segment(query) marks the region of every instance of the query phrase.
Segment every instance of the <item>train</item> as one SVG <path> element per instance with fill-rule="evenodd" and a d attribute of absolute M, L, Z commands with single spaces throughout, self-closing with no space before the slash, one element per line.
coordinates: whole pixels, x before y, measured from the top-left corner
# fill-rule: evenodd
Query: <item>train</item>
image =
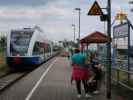
<path fill-rule="evenodd" d="M 20 69 L 24 67 L 30 67 L 35 65 L 39 65 L 46 61 L 56 54 L 56 52 L 53 52 L 53 42 L 52 42 L 47 39 L 46 38 L 43 32 L 38 28 L 24 28 L 22 29 L 14 29 L 8 34 L 7 39 L 7 57 L 6 55 L 7 65 L 8 65 L 13 68 L 20 68 Z M 21 64 L 22 66 L 22 67 L 20 66 Z"/>

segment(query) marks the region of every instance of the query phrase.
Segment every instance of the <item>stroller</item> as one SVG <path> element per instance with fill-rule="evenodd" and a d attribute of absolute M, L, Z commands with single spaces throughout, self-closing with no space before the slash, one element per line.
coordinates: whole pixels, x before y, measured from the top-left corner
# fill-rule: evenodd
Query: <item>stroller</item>
<path fill-rule="evenodd" d="M 94 92 L 97 88 L 97 85 L 96 80 L 92 80 L 92 81 L 88 83 L 88 89 L 90 93 Z"/>

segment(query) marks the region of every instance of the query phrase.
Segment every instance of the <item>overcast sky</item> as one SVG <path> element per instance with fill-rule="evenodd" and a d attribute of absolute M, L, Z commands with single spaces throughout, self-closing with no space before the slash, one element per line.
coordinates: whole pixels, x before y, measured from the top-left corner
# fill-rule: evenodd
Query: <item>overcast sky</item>
<path fill-rule="evenodd" d="M 95 17 L 87 16 L 88 9 L 90 8 L 94 1 L 95 0 L 0 0 L 0 32 L 7 32 L 11 30 L 12 29 L 27 27 L 34 27 L 34 25 L 38 25 L 39 26 L 44 30 L 44 34 L 51 40 L 57 41 L 60 40 L 67 39 L 72 40 L 73 38 L 73 31 L 72 24 L 76 24 L 76 38 L 78 35 L 78 12 L 74 10 L 74 8 L 79 7 L 81 8 L 81 37 L 82 37 L 90 33 L 95 31 L 99 31 L 103 32 L 105 31 L 104 27 L 104 23 L 100 21 L 99 17 Z M 121 9 L 127 12 L 127 13 L 133 23 L 132 13 L 130 12 L 129 3 L 128 5 L 129 0 L 111 0 L 112 2 L 112 17 Z M 107 3 L 107 0 L 98 0 L 99 3 L 101 7 L 106 7 Z"/>

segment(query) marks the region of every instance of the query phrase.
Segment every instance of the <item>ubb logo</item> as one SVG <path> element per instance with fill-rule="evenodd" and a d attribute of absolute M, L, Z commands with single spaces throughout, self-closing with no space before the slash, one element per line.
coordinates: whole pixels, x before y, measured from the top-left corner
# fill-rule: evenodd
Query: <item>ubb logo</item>
<path fill-rule="evenodd" d="M 19 57 L 15 57 L 13 60 L 15 64 L 20 64 L 21 63 L 21 59 Z"/>

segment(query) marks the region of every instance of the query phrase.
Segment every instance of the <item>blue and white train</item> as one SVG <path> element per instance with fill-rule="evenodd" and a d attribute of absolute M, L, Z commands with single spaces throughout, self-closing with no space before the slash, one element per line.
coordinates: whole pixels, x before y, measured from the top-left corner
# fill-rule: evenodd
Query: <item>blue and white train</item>
<path fill-rule="evenodd" d="M 15 67 L 19 67 L 19 65 L 38 65 L 49 59 L 49 58 L 53 56 L 54 52 L 53 54 L 53 49 L 52 42 L 48 41 L 45 36 L 44 33 L 37 28 L 23 28 L 25 29 L 21 29 L 11 30 L 11 31 L 7 37 L 7 64 L 10 66 Z"/>

